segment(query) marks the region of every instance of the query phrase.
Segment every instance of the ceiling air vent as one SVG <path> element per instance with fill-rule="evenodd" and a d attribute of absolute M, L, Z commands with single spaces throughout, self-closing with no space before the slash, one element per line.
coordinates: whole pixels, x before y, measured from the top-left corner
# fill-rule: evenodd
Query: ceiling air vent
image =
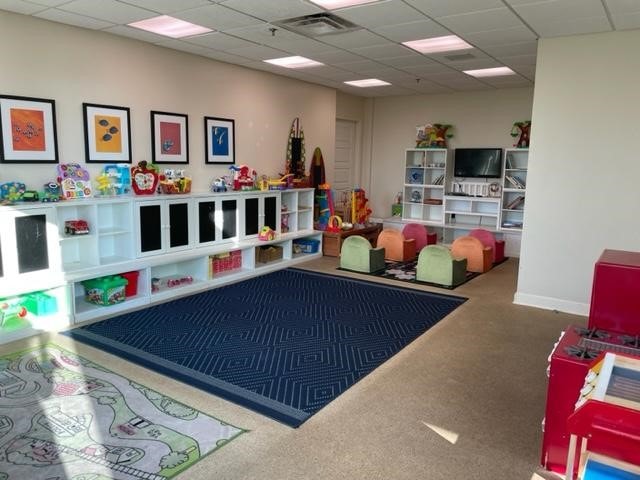
<path fill-rule="evenodd" d="M 443 57 L 451 61 L 464 61 L 473 59 L 477 58 L 473 55 L 468 53 L 465 54 L 447 55 Z"/>
<path fill-rule="evenodd" d="M 306 36 L 311 37 L 347 32 L 359 29 L 362 27 L 330 13 L 319 13 L 317 14 L 303 16 L 287 19 L 277 22 L 279 26 Z"/>

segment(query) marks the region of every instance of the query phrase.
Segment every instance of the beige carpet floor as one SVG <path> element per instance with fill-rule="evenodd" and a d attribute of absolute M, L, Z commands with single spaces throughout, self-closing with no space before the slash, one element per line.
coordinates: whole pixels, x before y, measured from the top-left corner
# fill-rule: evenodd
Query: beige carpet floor
<path fill-rule="evenodd" d="M 251 411 L 60 335 L 43 335 L 0 346 L 0 354 L 50 339 L 119 373 L 233 424 L 251 431 L 203 460 L 179 477 L 185 479 L 321 479 L 538 480 L 542 421 L 545 403 L 547 358 L 562 329 L 570 323 L 586 324 L 586 318 L 514 305 L 518 262 L 510 260 L 451 292 L 428 287 L 416 288 L 469 297 L 468 301 L 395 356 L 351 388 L 297 429 L 292 429 Z M 305 268 L 344 276 L 357 275 L 335 270 L 337 259 L 326 257 L 305 264 Z M 407 286 L 390 280 L 385 283 Z M 376 280 L 370 276 L 360 276 L 367 280 Z"/>

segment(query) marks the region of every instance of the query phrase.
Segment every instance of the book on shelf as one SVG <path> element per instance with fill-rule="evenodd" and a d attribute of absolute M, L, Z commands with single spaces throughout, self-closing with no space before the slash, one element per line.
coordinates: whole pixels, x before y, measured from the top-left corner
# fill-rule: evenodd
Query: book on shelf
<path fill-rule="evenodd" d="M 526 184 L 524 180 L 517 176 L 509 175 L 505 175 L 506 180 L 510 183 L 513 188 L 524 189 L 526 188 Z"/>
<path fill-rule="evenodd" d="M 525 199 L 525 197 L 521 195 L 506 204 L 504 208 L 507 210 L 514 210 L 522 207 L 524 203 Z"/>
<path fill-rule="evenodd" d="M 513 169 L 512 155 L 509 151 L 509 153 L 507 153 L 505 163 L 505 168 L 508 169 Z"/>

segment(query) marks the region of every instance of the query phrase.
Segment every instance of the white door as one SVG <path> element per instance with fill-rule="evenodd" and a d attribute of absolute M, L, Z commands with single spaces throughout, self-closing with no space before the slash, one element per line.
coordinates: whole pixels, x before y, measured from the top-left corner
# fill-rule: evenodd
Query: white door
<path fill-rule="evenodd" d="M 336 139 L 334 171 L 332 189 L 335 196 L 334 203 L 339 210 L 342 206 L 343 192 L 350 192 L 355 187 L 356 143 L 356 122 L 347 120 L 336 119 Z"/>

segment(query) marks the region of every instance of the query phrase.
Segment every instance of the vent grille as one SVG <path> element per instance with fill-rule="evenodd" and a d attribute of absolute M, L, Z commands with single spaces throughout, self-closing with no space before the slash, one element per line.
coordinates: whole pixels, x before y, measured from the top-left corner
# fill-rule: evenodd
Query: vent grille
<path fill-rule="evenodd" d="M 450 55 L 443 56 L 448 60 L 453 61 L 462 61 L 474 59 L 477 58 L 473 55 L 468 53 L 464 54 L 460 54 Z"/>
<path fill-rule="evenodd" d="M 316 14 L 286 19 L 275 23 L 282 27 L 300 34 L 311 37 L 341 33 L 357 30 L 361 27 L 351 22 L 330 13 L 320 13 Z"/>

